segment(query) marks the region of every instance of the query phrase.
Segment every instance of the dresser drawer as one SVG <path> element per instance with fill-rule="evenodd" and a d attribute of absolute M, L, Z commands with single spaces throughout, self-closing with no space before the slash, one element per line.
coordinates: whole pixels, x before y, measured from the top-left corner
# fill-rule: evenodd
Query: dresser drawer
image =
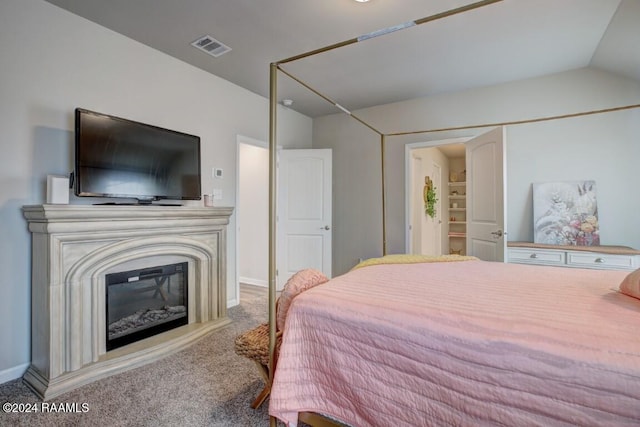
<path fill-rule="evenodd" d="M 541 249 L 527 248 L 523 248 L 521 249 L 508 249 L 508 262 L 552 265 L 565 265 L 565 251 L 557 251 Z"/>
<path fill-rule="evenodd" d="M 631 270 L 635 268 L 635 263 L 637 259 L 637 256 L 629 255 L 617 255 L 597 253 L 579 252 L 567 252 L 567 265 L 570 266 L 584 268 L 607 269 L 627 269 Z"/>
<path fill-rule="evenodd" d="M 508 262 L 517 263 L 560 266 L 575 268 L 581 268 L 628 271 L 640 268 L 640 251 L 624 246 L 596 246 L 579 250 L 569 246 L 555 246 L 532 243 L 532 247 L 518 242 L 514 242 L 508 248 Z"/>

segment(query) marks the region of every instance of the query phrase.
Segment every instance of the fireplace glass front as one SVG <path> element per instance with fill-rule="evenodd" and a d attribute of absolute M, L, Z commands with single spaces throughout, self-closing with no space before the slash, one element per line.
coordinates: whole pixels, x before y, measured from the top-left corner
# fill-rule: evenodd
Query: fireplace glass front
<path fill-rule="evenodd" d="M 180 326 L 188 324 L 187 274 L 188 262 L 180 263 L 129 271 L 107 274 L 105 278 L 106 282 L 106 347 L 108 351 Z"/>

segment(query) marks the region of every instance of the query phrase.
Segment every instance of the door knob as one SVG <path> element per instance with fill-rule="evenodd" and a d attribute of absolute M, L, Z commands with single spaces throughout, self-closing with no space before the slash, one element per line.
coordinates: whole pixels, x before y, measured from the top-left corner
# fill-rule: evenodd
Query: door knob
<path fill-rule="evenodd" d="M 503 232 L 502 230 L 498 230 L 490 233 L 495 236 L 497 238 L 499 238 L 503 236 Z"/>
<path fill-rule="evenodd" d="M 327 225 L 323 226 L 325 227 L 321 227 L 321 229 L 328 230 L 330 230 L 330 227 Z"/>

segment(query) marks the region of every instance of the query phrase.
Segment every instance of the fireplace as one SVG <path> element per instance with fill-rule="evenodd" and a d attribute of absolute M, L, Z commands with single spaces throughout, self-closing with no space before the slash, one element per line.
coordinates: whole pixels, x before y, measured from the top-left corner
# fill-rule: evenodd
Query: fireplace
<path fill-rule="evenodd" d="M 22 207 L 32 235 L 32 311 L 31 363 L 23 379 L 42 399 L 50 399 L 84 384 L 143 365 L 180 350 L 218 328 L 231 323 L 226 314 L 227 297 L 226 258 L 226 231 L 232 209 L 223 207 L 171 206 L 34 205 Z M 154 312 L 155 320 L 141 325 L 126 333 L 113 332 L 108 345 L 108 325 L 132 316 L 142 309 L 155 312 L 170 312 L 165 318 Z M 179 328 L 173 321 L 184 322 Z M 124 340 L 138 340 L 128 344 Z"/>
<path fill-rule="evenodd" d="M 188 324 L 188 285 L 187 262 L 107 274 L 105 278 L 106 301 L 106 350 L 109 351 L 177 327 Z"/>

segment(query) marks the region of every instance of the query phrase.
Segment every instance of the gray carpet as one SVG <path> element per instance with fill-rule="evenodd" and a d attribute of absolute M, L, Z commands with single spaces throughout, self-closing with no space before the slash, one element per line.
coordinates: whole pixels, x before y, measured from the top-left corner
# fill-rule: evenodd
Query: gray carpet
<path fill-rule="evenodd" d="M 37 413 L 7 414 L 0 410 L 0 426 L 229 426 L 269 426 L 268 400 L 257 410 L 250 409 L 250 404 L 262 389 L 263 383 L 253 362 L 234 353 L 234 338 L 240 333 L 265 321 L 267 317 L 267 290 L 241 285 L 241 304 L 227 311 L 233 323 L 211 333 L 194 344 L 157 362 L 101 380 L 54 398 L 49 401 L 56 404 L 67 403 L 88 404 L 88 411 L 84 413 Z M 33 403 L 40 400 L 18 379 L 0 385 L 0 402 Z"/>

